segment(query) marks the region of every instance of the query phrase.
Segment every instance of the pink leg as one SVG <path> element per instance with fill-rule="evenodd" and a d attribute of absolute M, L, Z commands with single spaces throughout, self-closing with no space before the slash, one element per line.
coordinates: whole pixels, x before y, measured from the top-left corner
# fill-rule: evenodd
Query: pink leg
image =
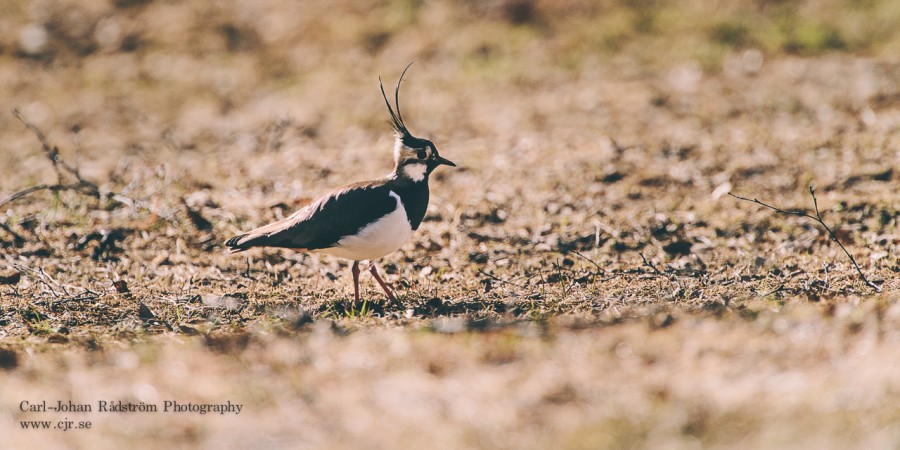
<path fill-rule="evenodd" d="M 359 262 L 355 260 L 351 268 L 352 276 L 353 274 L 354 287 L 355 303 L 358 303 L 360 299 L 359 292 L 359 278 L 360 270 L 358 266 Z"/>
<path fill-rule="evenodd" d="M 387 283 L 381 278 L 377 271 L 376 266 L 374 261 L 371 261 L 369 267 L 370 272 L 376 280 L 386 293 L 388 297 L 391 301 L 397 301 L 391 289 Z"/>

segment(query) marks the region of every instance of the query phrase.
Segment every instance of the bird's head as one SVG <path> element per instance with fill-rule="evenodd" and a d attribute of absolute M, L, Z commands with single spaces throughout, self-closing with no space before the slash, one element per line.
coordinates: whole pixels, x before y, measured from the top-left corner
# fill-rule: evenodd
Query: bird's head
<path fill-rule="evenodd" d="M 397 83 L 395 90 L 395 99 L 396 113 L 392 107 L 385 93 L 383 85 L 379 76 L 379 83 L 383 97 L 388 108 L 391 118 L 391 125 L 395 134 L 394 154 L 395 158 L 395 172 L 397 176 L 409 179 L 415 182 L 425 180 L 434 169 L 441 165 L 456 166 L 453 162 L 440 156 L 434 144 L 429 140 L 415 137 L 411 134 L 403 121 L 399 104 L 399 93 L 400 85 L 406 72 L 412 64 L 411 62 L 404 70 Z"/>

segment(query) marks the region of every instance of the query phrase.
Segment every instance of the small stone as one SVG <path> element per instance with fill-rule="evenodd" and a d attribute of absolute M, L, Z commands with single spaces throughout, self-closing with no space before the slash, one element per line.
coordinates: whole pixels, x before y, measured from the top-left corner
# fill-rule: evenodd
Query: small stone
<path fill-rule="evenodd" d="M 49 39 L 49 35 L 46 29 L 41 25 L 32 23 L 23 28 L 19 34 L 19 46 L 22 52 L 28 55 L 38 55 L 44 53 L 46 50 Z"/>

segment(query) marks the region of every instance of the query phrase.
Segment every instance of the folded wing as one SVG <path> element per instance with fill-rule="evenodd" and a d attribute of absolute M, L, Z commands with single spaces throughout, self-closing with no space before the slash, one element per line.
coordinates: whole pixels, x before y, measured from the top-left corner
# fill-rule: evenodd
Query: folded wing
<path fill-rule="evenodd" d="M 327 248 L 332 246 L 343 237 L 356 234 L 365 226 L 401 207 L 390 194 L 389 188 L 382 183 L 375 184 L 368 182 L 344 187 L 310 204 L 286 218 L 230 239 L 225 243 L 231 253 L 243 251 L 253 247 L 276 247 L 311 250 Z"/>

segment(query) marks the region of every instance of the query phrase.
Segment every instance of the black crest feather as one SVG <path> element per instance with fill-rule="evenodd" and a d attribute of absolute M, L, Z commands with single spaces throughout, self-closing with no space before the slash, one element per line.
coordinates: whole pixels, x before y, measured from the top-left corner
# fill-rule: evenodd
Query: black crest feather
<path fill-rule="evenodd" d="M 404 122 L 401 113 L 399 101 L 399 91 L 401 83 L 406 72 L 415 61 L 413 61 L 404 69 L 396 85 L 395 92 L 395 102 L 396 112 L 394 111 L 386 95 L 381 78 L 379 76 L 379 84 L 382 94 L 391 117 L 391 125 L 398 137 L 412 137 Z"/>

